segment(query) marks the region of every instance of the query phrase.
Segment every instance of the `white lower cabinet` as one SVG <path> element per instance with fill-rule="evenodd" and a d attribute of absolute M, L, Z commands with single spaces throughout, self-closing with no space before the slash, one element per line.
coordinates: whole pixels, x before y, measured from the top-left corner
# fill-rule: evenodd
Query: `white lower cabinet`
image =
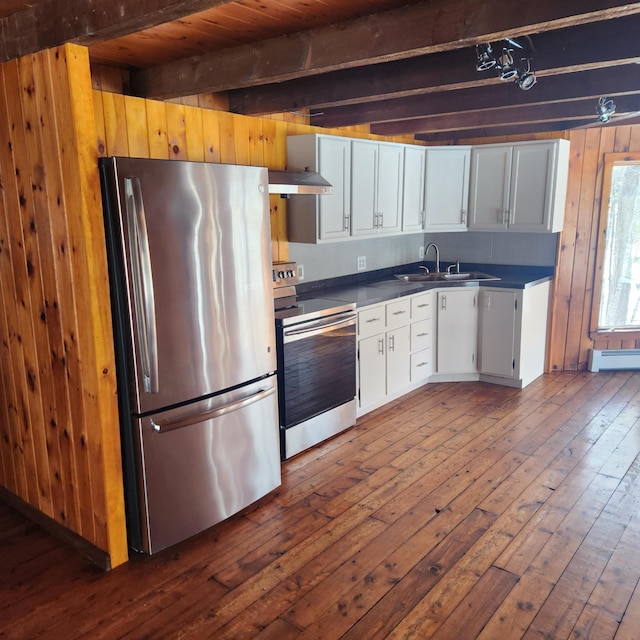
<path fill-rule="evenodd" d="M 380 406 L 425 382 L 431 371 L 431 350 L 432 346 L 431 307 L 432 293 L 427 292 L 364 308 L 358 311 L 358 410 L 361 414 Z"/>
<path fill-rule="evenodd" d="M 550 281 L 523 289 L 511 289 L 496 287 L 450 287 L 418 293 L 394 300 L 358 309 L 358 416 L 427 383 L 445 381 L 481 380 L 513 387 L 524 387 L 544 372 Z"/>
<path fill-rule="evenodd" d="M 478 317 L 477 308 L 477 302 L 478 288 L 472 288 L 450 289 L 439 291 L 437 295 L 437 373 L 443 373 L 452 374 L 477 372 L 476 358 Z"/>
<path fill-rule="evenodd" d="M 542 374 L 544 370 L 550 283 L 546 282 L 524 289 L 480 288 L 478 348 L 480 379 L 489 382 L 522 388 Z"/>

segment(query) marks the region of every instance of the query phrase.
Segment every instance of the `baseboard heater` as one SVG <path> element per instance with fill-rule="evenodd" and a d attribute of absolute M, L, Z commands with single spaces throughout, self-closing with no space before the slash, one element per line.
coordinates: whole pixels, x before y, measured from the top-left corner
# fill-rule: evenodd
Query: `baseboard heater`
<path fill-rule="evenodd" d="M 601 350 L 595 349 L 589 350 L 588 367 L 589 371 L 596 372 L 603 370 L 611 370 L 640 369 L 640 349 Z"/>

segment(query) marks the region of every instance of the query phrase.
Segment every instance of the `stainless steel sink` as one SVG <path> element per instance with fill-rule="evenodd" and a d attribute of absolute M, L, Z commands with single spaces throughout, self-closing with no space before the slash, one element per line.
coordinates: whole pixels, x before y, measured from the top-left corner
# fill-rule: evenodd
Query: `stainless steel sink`
<path fill-rule="evenodd" d="M 501 279 L 499 277 L 484 273 L 475 271 L 473 272 L 451 273 L 447 272 L 433 273 L 396 274 L 395 277 L 400 280 L 406 282 L 470 282 L 488 281 Z"/>

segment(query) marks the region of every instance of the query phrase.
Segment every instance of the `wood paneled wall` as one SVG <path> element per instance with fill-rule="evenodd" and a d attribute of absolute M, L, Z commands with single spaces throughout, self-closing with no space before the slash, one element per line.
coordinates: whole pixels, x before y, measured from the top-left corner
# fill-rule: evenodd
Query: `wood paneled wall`
<path fill-rule="evenodd" d="M 571 152 L 569 182 L 564 228 L 562 233 L 558 259 L 551 343 L 551 366 L 553 370 L 579 370 L 586 369 L 589 349 L 593 347 L 603 349 L 640 348 L 636 340 L 624 340 L 615 337 L 599 340 L 595 344 L 589 337 L 589 329 L 595 272 L 595 257 L 602 192 L 604 154 L 612 152 L 640 151 L 640 125 L 582 129 L 570 132 Z"/>
<path fill-rule="evenodd" d="M 113 567 L 127 560 L 127 555 L 113 347 L 100 189 L 96 167 L 95 126 L 88 56 L 85 48 L 68 45 L 0 65 L 0 326 L 0 484 L 15 496 L 108 554 Z"/>

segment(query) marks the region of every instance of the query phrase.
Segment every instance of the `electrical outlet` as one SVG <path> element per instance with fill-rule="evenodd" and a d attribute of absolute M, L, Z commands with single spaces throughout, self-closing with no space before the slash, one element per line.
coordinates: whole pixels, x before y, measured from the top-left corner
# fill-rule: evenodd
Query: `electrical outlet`
<path fill-rule="evenodd" d="M 357 269 L 358 271 L 365 270 L 366 268 L 366 256 L 359 256 L 357 259 Z"/>
<path fill-rule="evenodd" d="M 424 246 L 420 246 L 419 249 L 419 259 L 424 259 L 425 253 L 425 248 Z"/>
<path fill-rule="evenodd" d="M 304 280 L 304 267 L 302 264 L 298 264 L 297 266 L 297 270 L 298 280 Z"/>

